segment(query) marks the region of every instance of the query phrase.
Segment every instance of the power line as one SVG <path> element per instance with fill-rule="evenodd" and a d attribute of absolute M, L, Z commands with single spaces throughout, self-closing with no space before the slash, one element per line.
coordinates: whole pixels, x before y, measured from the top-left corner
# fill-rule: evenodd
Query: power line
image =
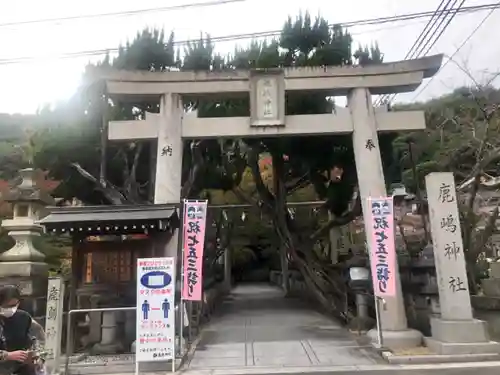
<path fill-rule="evenodd" d="M 448 59 L 441 67 L 437 73 L 432 77 L 412 99 L 413 102 L 430 84 L 441 70 L 447 66 L 449 62 L 453 60 L 454 58 L 460 51 L 472 38 L 476 33 L 483 25 L 493 13 L 496 8 L 492 8 L 479 24 L 477 26 L 454 52 Z M 500 6 L 500 0 L 497 4 L 497 6 Z"/>
<path fill-rule="evenodd" d="M 424 55 L 428 54 L 433 47 L 434 47 L 436 43 L 440 38 L 451 22 L 457 14 L 457 12 L 454 12 L 448 21 L 445 26 L 441 31 L 434 41 L 428 48 L 425 52 Z M 462 0 L 462 1 L 459 6 L 458 9 L 462 8 L 462 7 L 465 2 L 465 0 Z"/>
<path fill-rule="evenodd" d="M 254 38 L 258 38 L 276 36 L 282 32 L 270 31 L 266 32 L 241 34 L 237 34 L 210 38 L 210 42 L 225 42 L 249 39 Z M 90 56 L 101 56 L 113 52 L 118 52 L 117 47 L 112 49 L 105 49 L 97 50 L 81 51 L 70 53 L 65 53 L 57 56 L 51 55 L 51 59 L 65 59 Z M 35 56 L 31 57 L 23 57 L 8 59 L 0 59 L 0 65 L 10 65 L 27 63 L 33 60 L 44 59 L 49 58 L 49 56 L 38 57 Z M 416 22 L 402 24 L 397 26 L 392 26 L 379 28 L 358 32 L 350 33 L 350 35 L 359 35 L 378 32 L 384 30 L 393 29 L 411 26 L 422 22 L 421 20 Z M 187 45 L 196 41 L 190 40 L 173 41 L 174 46 Z"/>
<path fill-rule="evenodd" d="M 398 16 L 382 17 L 352 21 L 328 25 L 331 27 L 338 25 L 345 27 L 363 26 L 390 23 L 431 17 L 436 11 L 427 11 L 423 12 L 411 13 Z M 213 42 L 222 42 L 233 41 L 257 38 L 274 37 L 281 35 L 281 30 L 268 31 L 228 35 L 209 38 Z M 61 59 L 81 57 L 99 56 L 119 51 L 119 48 L 109 48 L 107 49 L 81 51 L 62 54 L 56 57 Z M 488 4 L 466 7 L 454 10 L 460 15 L 472 13 L 485 10 L 492 10 L 500 8 L 500 4 L 496 3 Z M 27 56 L 20 57 L 0 59 L 0 65 L 17 64 L 40 59 L 44 59 L 48 57 Z M 190 40 L 174 41 L 175 46 L 186 45 L 194 41 Z"/>
<path fill-rule="evenodd" d="M 406 55 L 405 54 L 404 60 L 414 58 L 419 56 L 416 54 L 426 39 L 429 40 L 435 35 L 436 31 L 435 26 L 444 13 L 448 8 L 452 0 L 441 0 L 433 14 L 433 15 L 419 35 Z M 383 104 L 388 105 L 396 96 L 396 94 L 387 94 L 379 97 L 375 104 L 377 106 Z M 430 37 L 428 39 L 428 35 L 432 32 Z"/>
<path fill-rule="evenodd" d="M 78 20 L 123 16 L 130 16 L 147 13 L 155 12 L 161 12 L 183 10 L 187 9 L 223 5 L 233 3 L 245 2 L 248 0 L 211 0 L 213 1 L 200 2 L 176 5 L 174 6 L 150 8 L 137 10 L 115 12 L 95 14 L 63 17 L 55 18 L 38 19 L 32 20 L 11 22 L 5 23 L 0 23 L 0 28 L 6 27 L 48 23 L 57 23 Z"/>
<path fill-rule="evenodd" d="M 435 45 L 449 26 L 451 22 L 464 5 L 465 1 L 466 0 L 462 0 L 457 9 L 455 6 L 459 0 L 455 0 L 449 9 L 448 7 L 452 0 L 448 0 L 444 10 L 446 13 L 441 17 L 441 21 L 439 23 L 433 31 L 432 35 L 428 38 L 425 44 L 420 43 L 420 45 L 415 52 L 417 58 L 422 56 L 426 56 L 429 52 Z M 378 104 L 381 104 L 383 102 L 390 103 L 396 98 L 397 94 L 390 94 L 380 98 Z M 446 24 L 442 27 L 443 23 L 447 20 Z M 447 18 L 451 13 L 451 17 L 447 19 Z M 428 46 L 427 50 L 423 50 Z M 435 24 L 438 20 L 437 18 Z"/>
<path fill-rule="evenodd" d="M 453 19 L 456 13 L 452 13 L 452 17 L 449 18 L 447 22 L 438 34 L 437 33 L 452 11 L 458 1 L 459 0 L 455 0 L 451 7 L 447 10 L 446 14 L 444 14 L 439 23 L 436 27 L 435 31 L 427 41 L 420 48 L 417 53 L 417 56 L 423 55 L 424 56 L 427 54 L 423 52 L 432 40 L 431 47 L 426 51 L 429 51 L 436 43 L 442 35 L 449 25 Z M 463 0 L 457 9 L 459 9 L 464 5 L 465 0 Z M 436 33 L 438 35 L 435 37 Z"/>
<path fill-rule="evenodd" d="M 448 2 L 443 9 L 440 9 L 443 5 L 446 0 L 442 0 L 436 9 L 436 10 L 420 34 L 417 38 L 412 46 L 406 55 L 404 59 L 408 59 L 415 51 L 421 41 L 426 38 L 428 34 L 434 26 L 434 25 L 442 14 L 442 13 L 447 7 L 451 0 L 448 0 Z"/>

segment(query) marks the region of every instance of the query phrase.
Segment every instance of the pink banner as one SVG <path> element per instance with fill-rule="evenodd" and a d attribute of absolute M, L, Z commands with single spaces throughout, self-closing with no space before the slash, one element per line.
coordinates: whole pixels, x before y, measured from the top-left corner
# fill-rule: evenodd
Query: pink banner
<path fill-rule="evenodd" d="M 198 301 L 202 300 L 203 259 L 205 235 L 206 221 L 207 201 L 190 201 L 184 200 L 184 208 L 183 262 L 183 279 L 182 298 L 185 300 Z"/>
<path fill-rule="evenodd" d="M 369 244 L 371 268 L 374 292 L 374 295 L 382 298 L 395 296 L 396 292 L 396 282 L 395 278 L 396 266 L 395 237 L 394 239 L 394 210 L 392 197 L 385 197 L 383 198 L 368 198 L 368 205 L 370 217 L 370 239 Z"/>

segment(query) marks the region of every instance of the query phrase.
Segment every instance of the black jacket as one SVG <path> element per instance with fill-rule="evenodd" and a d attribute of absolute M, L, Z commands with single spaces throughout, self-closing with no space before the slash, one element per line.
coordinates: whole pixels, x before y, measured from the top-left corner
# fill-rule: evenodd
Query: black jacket
<path fill-rule="evenodd" d="M 0 316 L 0 350 L 10 351 L 31 349 L 33 343 L 33 339 L 30 335 L 30 331 L 32 323 L 32 317 L 26 311 L 18 309 L 14 315 L 8 318 Z"/>

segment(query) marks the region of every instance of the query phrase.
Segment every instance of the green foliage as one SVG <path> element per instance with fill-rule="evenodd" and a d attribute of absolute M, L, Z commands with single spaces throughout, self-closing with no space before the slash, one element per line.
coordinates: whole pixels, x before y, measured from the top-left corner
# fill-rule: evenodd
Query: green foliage
<path fill-rule="evenodd" d="M 33 243 L 38 250 L 45 255 L 45 261 L 49 266 L 49 271 L 53 273 L 59 273 L 63 268 L 63 261 L 71 257 L 71 249 L 72 245 L 70 237 L 56 237 L 44 234 L 39 237 L 35 237 Z"/>
<path fill-rule="evenodd" d="M 173 67 L 175 64 L 174 33 L 171 33 L 167 41 L 165 41 L 164 31 L 156 29 L 145 29 L 141 32 L 138 32 L 132 43 L 127 42 L 125 46 L 120 46 L 117 58 L 113 60 L 112 67 L 117 69 L 130 70 L 149 70 L 151 66 L 158 70 L 162 67 Z"/>
<path fill-rule="evenodd" d="M 363 47 L 359 46 L 353 56 L 357 61 L 359 65 L 364 66 L 374 64 L 378 64 L 383 62 L 383 55 L 380 50 L 378 44 L 374 44 L 368 48 L 367 46 Z"/>
<path fill-rule="evenodd" d="M 500 124 L 496 121 L 490 121 L 488 125 L 485 117 L 500 100 L 500 91 L 489 87 L 472 89 L 464 87 L 456 90 L 452 93 L 425 103 L 398 107 L 394 110 L 425 109 L 427 130 L 401 134 L 393 142 L 394 159 L 399 160 L 400 170 L 400 177 L 409 189 L 415 191 L 415 183 L 411 169 L 412 165 L 409 153 L 409 143 L 412 143 L 413 157 L 421 187 L 423 185 L 425 174 L 436 171 L 452 171 L 460 182 L 469 176 L 476 162 L 477 153 L 486 130 L 488 131 L 488 149 L 493 149 L 499 145 Z M 484 172 L 497 177 L 500 173 L 495 159 L 485 165 Z"/>

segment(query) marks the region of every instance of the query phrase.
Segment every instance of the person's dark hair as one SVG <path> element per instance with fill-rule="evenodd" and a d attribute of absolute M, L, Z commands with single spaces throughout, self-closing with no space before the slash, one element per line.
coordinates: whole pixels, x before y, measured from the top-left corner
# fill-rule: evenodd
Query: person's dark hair
<path fill-rule="evenodd" d="M 13 299 L 20 299 L 21 295 L 20 291 L 18 287 L 14 285 L 5 285 L 1 287 L 0 288 L 0 305 L 2 305 L 7 302 Z"/>

